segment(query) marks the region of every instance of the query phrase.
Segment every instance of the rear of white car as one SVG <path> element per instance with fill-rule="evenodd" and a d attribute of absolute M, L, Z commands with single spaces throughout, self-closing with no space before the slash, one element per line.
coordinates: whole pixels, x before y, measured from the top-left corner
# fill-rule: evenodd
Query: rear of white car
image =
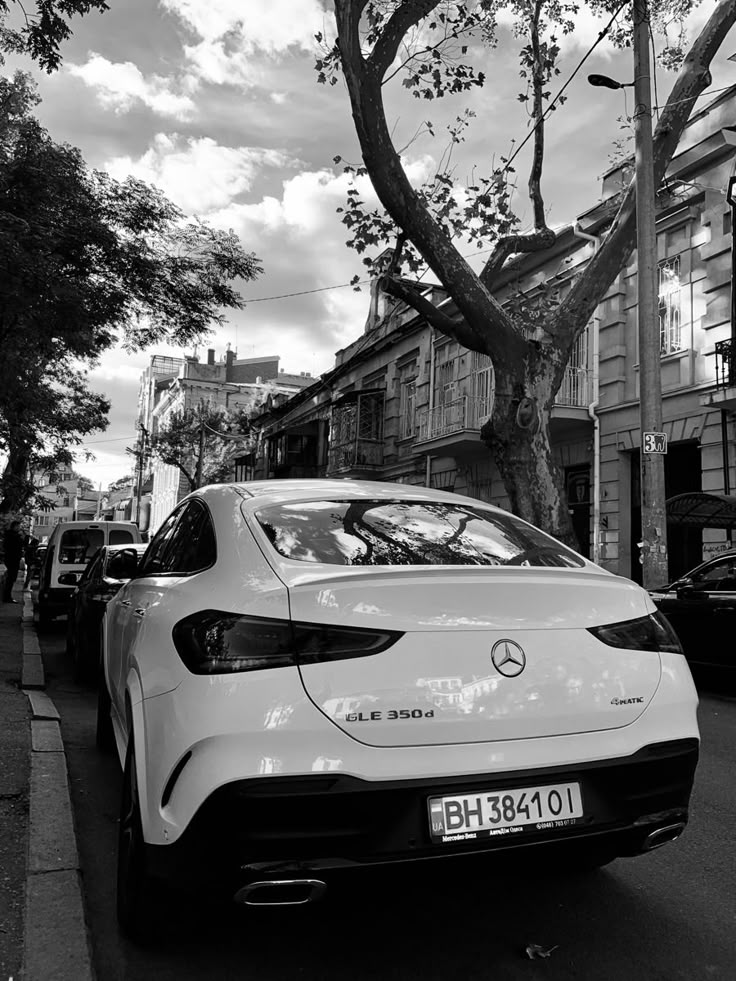
<path fill-rule="evenodd" d="M 210 567 L 181 576 L 176 569 L 132 580 L 110 604 L 119 645 L 107 643 L 106 671 L 121 757 L 132 734 L 146 868 L 151 873 L 199 875 L 251 902 L 299 901 L 337 870 L 422 859 L 458 858 L 522 848 L 561 849 L 599 859 L 638 853 L 677 837 L 684 827 L 698 751 L 695 689 L 675 637 L 642 588 L 599 569 L 520 520 L 476 501 L 421 488 L 340 481 L 271 482 L 205 489 L 194 496 L 213 524 L 217 555 Z"/>

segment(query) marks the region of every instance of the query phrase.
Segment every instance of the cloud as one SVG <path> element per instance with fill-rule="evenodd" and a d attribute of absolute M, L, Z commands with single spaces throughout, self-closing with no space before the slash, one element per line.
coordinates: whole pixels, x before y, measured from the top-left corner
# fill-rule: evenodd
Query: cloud
<path fill-rule="evenodd" d="M 162 6 L 181 20 L 198 39 L 197 43 L 185 46 L 184 51 L 192 72 L 203 81 L 221 85 L 226 84 L 250 87 L 260 80 L 259 58 L 277 59 L 291 50 L 310 52 L 315 48 L 314 34 L 325 29 L 325 13 L 319 0 L 271 0 L 267 3 L 244 3 L 240 0 L 171 0 L 162 0 Z"/>
<path fill-rule="evenodd" d="M 111 109 L 116 113 L 128 112 L 136 103 L 142 103 L 156 113 L 182 120 L 190 118 L 196 112 L 196 106 L 190 95 L 173 89 L 192 88 L 191 83 L 177 84 L 159 74 L 146 78 L 136 65 L 130 61 L 114 63 L 96 53 L 91 53 L 84 65 L 68 64 L 65 69 L 71 75 L 82 79 L 87 86 L 96 90 L 97 99 L 104 108 Z"/>
<path fill-rule="evenodd" d="M 241 194 L 250 189 L 257 176 L 266 168 L 286 168 L 297 165 L 295 161 L 282 152 L 274 149 L 222 146 L 209 137 L 183 139 L 176 134 L 169 135 L 160 133 L 155 136 L 152 146 L 137 160 L 125 155 L 106 161 L 105 168 L 116 180 L 131 175 L 158 186 L 187 213 L 200 215 L 226 207 Z"/>

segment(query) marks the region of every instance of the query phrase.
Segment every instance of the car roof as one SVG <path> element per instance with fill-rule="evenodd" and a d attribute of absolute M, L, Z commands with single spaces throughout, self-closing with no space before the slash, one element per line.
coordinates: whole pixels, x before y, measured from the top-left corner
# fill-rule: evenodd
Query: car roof
<path fill-rule="evenodd" d="M 210 485 L 194 492 L 191 496 L 205 499 L 221 495 L 224 490 L 258 502 L 258 506 L 325 499 L 342 499 L 411 500 L 433 502 L 462 503 L 504 513 L 503 509 L 479 500 L 449 492 L 417 485 L 390 482 L 331 478 L 305 479 L 272 479 L 229 484 Z"/>

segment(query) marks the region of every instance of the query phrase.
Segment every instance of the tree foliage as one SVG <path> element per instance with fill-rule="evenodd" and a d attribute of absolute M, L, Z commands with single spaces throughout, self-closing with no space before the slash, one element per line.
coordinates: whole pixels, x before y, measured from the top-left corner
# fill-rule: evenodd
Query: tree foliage
<path fill-rule="evenodd" d="M 3 52 L 28 55 L 49 73 L 57 69 L 61 62 L 60 45 L 72 35 L 70 21 L 75 17 L 85 15 L 94 10 L 103 12 L 109 9 L 108 3 L 103 0 L 37 0 L 33 3 L 16 0 L 0 0 L 0 65 Z M 15 23 L 10 24 L 11 14 L 15 14 Z"/>
<path fill-rule="evenodd" d="M 202 401 L 196 405 L 172 412 L 166 424 L 151 438 L 151 452 L 163 463 L 177 468 L 187 481 L 190 490 L 194 490 L 201 486 L 226 481 L 232 472 L 235 459 L 249 451 L 251 440 L 250 412 L 257 403 L 247 411 L 241 408 L 234 410 L 226 410 Z"/>
<path fill-rule="evenodd" d="M 509 257 L 548 250 L 558 237 L 548 224 L 542 188 L 546 127 L 552 112 L 564 103 L 564 89 L 552 96 L 552 82 L 559 73 L 560 39 L 575 30 L 577 16 L 584 6 L 604 16 L 605 30 L 618 45 L 630 44 L 632 3 L 617 0 L 404 0 L 335 0 L 336 38 L 333 44 L 318 34 L 324 49 L 317 63 L 318 81 L 334 84 L 340 74 L 345 80 L 363 164 L 345 166 L 353 182 L 341 219 L 351 234 L 347 244 L 361 254 L 388 294 L 414 308 L 432 326 L 469 349 L 491 356 L 496 378 L 494 412 L 481 433 L 494 457 L 514 511 L 564 540 L 574 540 L 564 493 L 562 472 L 553 457 L 549 429 L 550 412 L 573 345 L 635 246 L 635 187 L 633 183 L 616 199 L 603 245 L 564 297 L 518 300 L 502 307 L 493 293 Z M 470 126 L 478 123 L 466 104 L 447 129 L 446 145 L 429 180 L 415 187 L 407 174 L 404 146 L 396 145 L 384 102 L 389 85 L 401 84 L 428 107 L 439 98 L 465 99 L 491 76 L 501 14 L 519 43 L 520 103 L 529 119 L 530 164 L 527 185 L 532 227 L 521 228 L 514 197 L 517 179 L 513 168 L 521 147 L 484 152 L 489 165 L 468 167 L 469 180 L 458 178 L 457 154 Z M 664 63 L 681 69 L 654 133 L 655 182 L 662 180 L 696 100 L 710 83 L 709 65 L 736 19 L 734 0 L 717 0 L 702 32 L 685 54 L 682 19 L 699 0 L 651 0 L 651 26 L 666 36 Z M 409 277 L 429 267 L 453 301 L 459 316 L 451 316 L 433 304 Z M 463 254 L 469 243 L 490 253 L 479 272 L 475 272 Z M 381 207 L 367 207 L 360 192 L 360 179 L 369 177 Z M 408 143 L 435 136 L 436 126 L 426 117 Z M 480 119 L 486 133 L 494 135 L 493 118 Z M 382 255 L 388 243 L 394 251 L 387 266 Z"/>
<path fill-rule="evenodd" d="M 34 454 L 57 454 L 106 424 L 107 400 L 87 389 L 86 369 L 119 340 L 134 350 L 162 340 L 182 347 L 202 338 L 213 324 L 224 322 L 223 308 L 240 308 L 244 304 L 233 282 L 252 279 L 262 271 L 256 256 L 244 250 L 234 233 L 217 230 L 200 221 L 191 221 L 158 190 L 130 177 L 120 183 L 101 171 L 89 171 L 78 149 L 55 142 L 31 114 L 37 98 L 28 77 L 18 72 L 12 80 L 0 79 L 0 349 L 0 448 L 8 457 L 4 478 L 0 479 L 0 510 L 17 510 L 34 493 L 28 479 Z"/>

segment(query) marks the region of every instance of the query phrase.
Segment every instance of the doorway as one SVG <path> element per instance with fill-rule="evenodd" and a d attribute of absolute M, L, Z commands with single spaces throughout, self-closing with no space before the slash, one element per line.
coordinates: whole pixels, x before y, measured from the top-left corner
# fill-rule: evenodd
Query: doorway
<path fill-rule="evenodd" d="M 670 445 L 664 459 L 665 465 L 665 499 L 682 493 L 702 490 L 700 447 L 698 441 L 689 441 Z M 702 529 L 683 525 L 668 525 L 667 531 L 668 545 L 668 580 L 672 581 L 702 562 Z M 641 506 L 640 453 L 638 449 L 632 452 L 631 469 L 631 579 L 641 585 L 643 578 L 638 544 L 641 540 Z"/>

